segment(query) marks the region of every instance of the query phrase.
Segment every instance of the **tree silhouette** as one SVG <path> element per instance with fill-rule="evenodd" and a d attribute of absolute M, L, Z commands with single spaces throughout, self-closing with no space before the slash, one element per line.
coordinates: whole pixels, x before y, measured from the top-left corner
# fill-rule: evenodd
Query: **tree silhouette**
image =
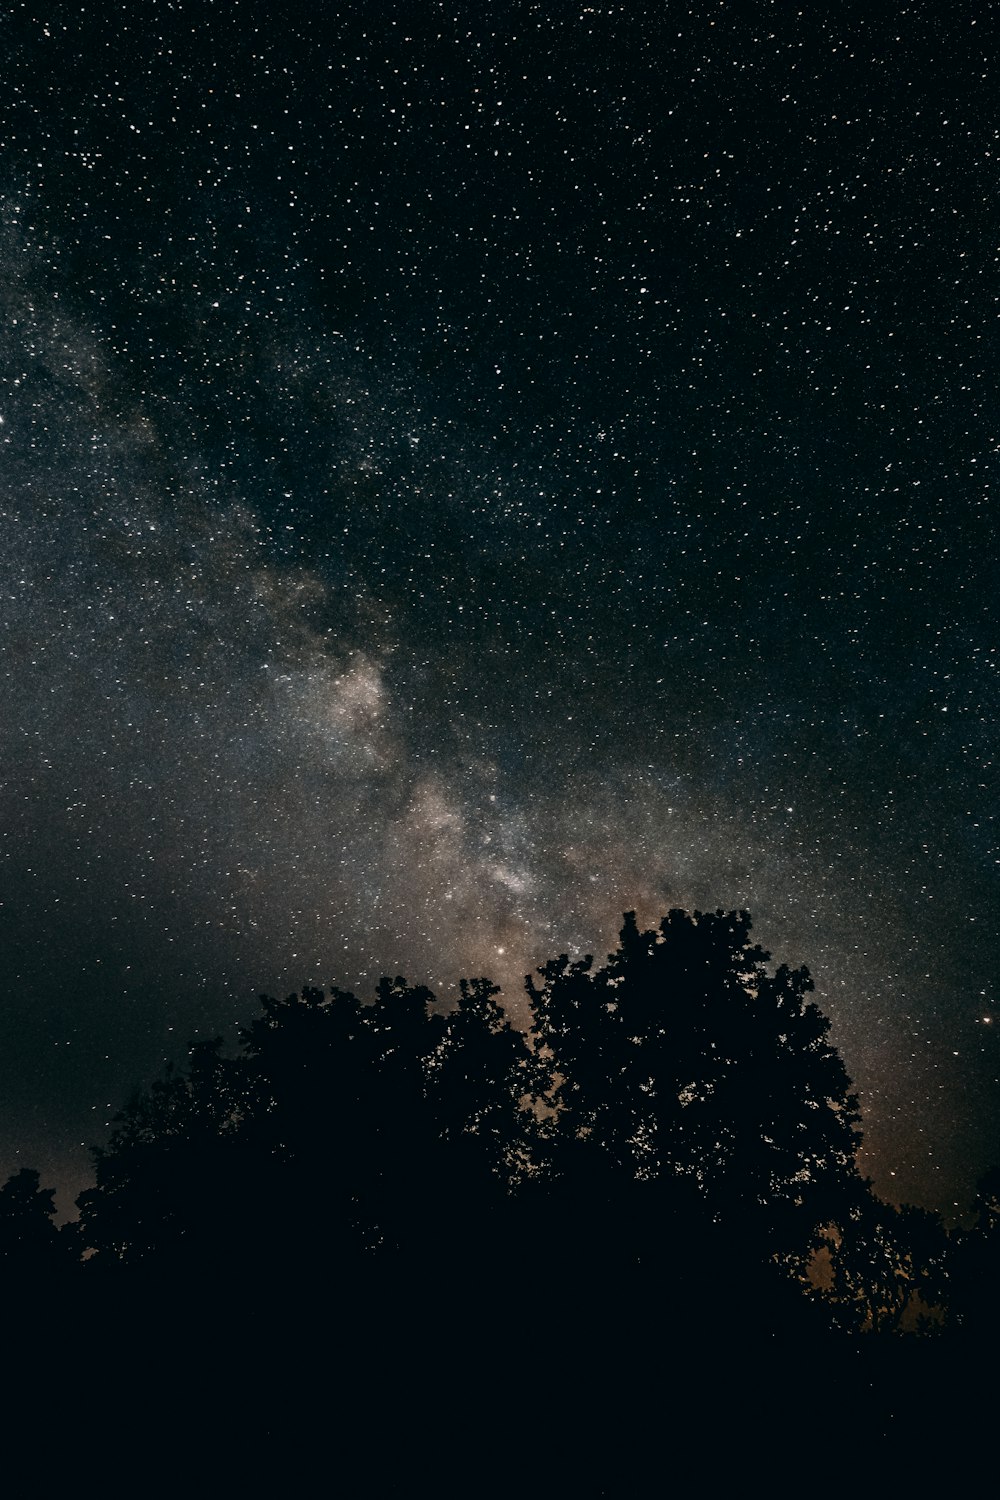
<path fill-rule="evenodd" d="M 908 1315 L 914 1320 L 940 1314 L 948 1295 L 949 1238 L 939 1217 L 930 1211 L 911 1205 L 896 1207 L 875 1197 L 870 1183 L 859 1181 L 856 1191 L 828 1235 L 831 1298 L 837 1323 L 844 1328 L 884 1333 L 901 1331 Z"/>
<path fill-rule="evenodd" d="M 528 1155 L 532 1118 L 523 1105 L 528 1052 L 524 1036 L 512 1028 L 493 998 L 499 991 L 486 980 L 463 982 L 458 1007 L 448 1015 L 435 1010 L 432 992 L 399 978 L 382 980 L 367 1006 L 345 991 L 308 988 L 281 1001 L 262 996 L 262 1013 L 242 1034 L 242 1053 L 235 1059 L 222 1058 L 218 1041 L 192 1047 L 187 1074 L 171 1071 L 123 1110 L 109 1144 L 96 1152 L 98 1182 L 79 1199 L 84 1241 L 103 1262 L 174 1264 L 236 1258 L 249 1239 L 258 1258 L 311 1264 L 393 1258 L 433 1265 L 489 1235 Z"/>
<path fill-rule="evenodd" d="M 800 1313 L 818 1245 L 832 1256 L 832 1297 L 842 1324 L 882 1326 L 872 1308 L 897 1308 L 902 1262 L 912 1292 L 919 1257 L 894 1220 L 893 1276 L 886 1270 L 888 1210 L 873 1233 L 868 1189 L 856 1172 L 858 1106 L 804 969 L 768 968 L 769 955 L 751 940 L 747 913 L 672 911 L 656 930 L 642 931 L 627 913 L 617 949 L 602 968 L 561 955 L 526 981 L 534 1018 L 527 1035 L 511 1026 L 488 979 L 463 981 L 454 1008 L 441 1007 L 427 988 L 385 977 L 367 1004 L 346 991 L 308 988 L 281 1001 L 262 995 L 260 1012 L 241 1034 L 239 1055 L 226 1058 L 218 1040 L 193 1046 L 186 1070 L 174 1070 L 128 1103 L 107 1145 L 96 1152 L 96 1185 L 80 1197 L 80 1234 L 93 1266 L 151 1266 L 197 1276 L 210 1269 L 266 1264 L 288 1284 L 292 1273 L 405 1276 L 450 1276 L 452 1289 L 497 1283 L 511 1264 L 530 1266 L 548 1285 L 607 1313 L 638 1294 L 677 1317 L 713 1303 L 725 1317 L 778 1319 L 789 1287 Z"/>
<path fill-rule="evenodd" d="M 934 1214 L 879 1202 L 856 1168 L 858 1106 L 805 969 L 771 968 L 744 912 L 672 912 L 652 931 L 626 913 L 618 947 L 603 966 L 561 955 L 529 977 L 530 1029 L 513 1028 L 489 979 L 464 980 L 451 1007 L 400 976 L 382 979 L 368 1002 L 337 988 L 262 999 L 231 1057 L 218 1039 L 192 1044 L 185 1062 L 130 1099 L 96 1158 L 96 1183 L 79 1197 L 80 1225 L 55 1231 L 52 1193 L 25 1169 L 0 1189 L 0 1264 L 29 1288 L 13 1367 L 41 1358 L 38 1388 L 51 1388 L 51 1352 L 72 1326 L 78 1359 L 57 1361 L 81 1442 L 101 1431 L 148 1454 L 180 1408 L 189 1426 L 211 1411 L 220 1430 L 253 1431 L 236 1446 L 254 1483 L 259 1453 L 270 1451 L 279 1485 L 303 1451 L 373 1493 L 411 1482 L 415 1455 L 427 1451 L 429 1400 L 444 1418 L 433 1442 L 440 1493 L 638 1493 L 666 1474 L 703 1483 L 721 1435 L 736 1464 L 759 1451 L 798 1474 L 814 1461 L 816 1423 L 848 1416 L 859 1441 L 913 1451 L 943 1405 L 921 1368 L 898 1357 L 913 1342 L 894 1337 L 951 1300 L 955 1326 L 993 1338 L 997 1330 L 1000 1173 L 981 1182 L 976 1224 L 949 1239 Z M 523 1390 L 537 1402 L 511 1440 L 497 1422 L 500 1395 Z M 946 1376 L 965 1359 L 961 1340 L 921 1342 Z M 808 1402 L 795 1418 L 790 1373 L 808 1378 Z M 953 1411 L 979 1410 L 945 1380 Z M 48 1275 L 77 1254 L 73 1276 Z"/>
<path fill-rule="evenodd" d="M 22 1168 L 0 1188 L 0 1268 L 21 1278 L 51 1275 L 70 1265 L 72 1250 L 68 1245 L 69 1237 L 62 1235 L 53 1222 L 55 1213 L 54 1190 L 40 1187 L 40 1174 L 34 1169 Z"/>
<path fill-rule="evenodd" d="M 1000 1166 L 993 1166 L 979 1179 L 973 1209 L 976 1218 L 971 1226 L 958 1230 L 953 1236 L 947 1260 L 948 1300 L 953 1327 L 963 1334 L 993 1344 L 1000 1333 Z"/>
<path fill-rule="evenodd" d="M 541 985 L 527 982 L 535 1017 L 536 1091 L 550 1111 L 544 1124 L 550 1174 L 564 1200 L 563 1218 L 587 1215 L 587 1238 L 602 1257 L 610 1254 L 609 1231 L 636 1261 L 670 1253 L 683 1233 L 698 1259 L 744 1264 L 779 1263 L 803 1277 L 826 1225 L 838 1218 L 856 1183 L 857 1103 L 840 1057 L 826 1039 L 830 1023 L 804 997 L 813 986 L 806 969 L 767 971 L 768 953 L 751 943 L 748 913 L 688 913 L 674 910 L 655 931 L 640 931 L 632 913 L 626 914 L 618 949 L 599 970 L 588 957 L 573 964 L 563 956 L 540 969 Z"/>
<path fill-rule="evenodd" d="M 261 1163 L 248 1148 L 248 1125 L 263 1104 L 259 1082 L 243 1060 L 221 1057 L 222 1038 L 191 1045 L 187 1074 L 171 1068 L 145 1092 L 138 1092 L 116 1118 L 109 1144 L 95 1149 L 96 1185 L 79 1196 L 81 1237 L 100 1264 L 201 1266 L 207 1257 L 223 1258 L 236 1253 L 247 1232 L 246 1211 L 257 1189 Z"/>

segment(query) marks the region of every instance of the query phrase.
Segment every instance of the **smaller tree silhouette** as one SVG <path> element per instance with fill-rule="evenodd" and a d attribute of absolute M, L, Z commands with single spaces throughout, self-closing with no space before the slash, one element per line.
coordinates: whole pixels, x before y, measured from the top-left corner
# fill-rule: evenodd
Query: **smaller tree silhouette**
<path fill-rule="evenodd" d="M 523 1104 L 528 1047 L 495 1002 L 496 988 L 485 979 L 463 982 L 457 1009 L 442 1014 L 429 990 L 398 977 L 381 981 L 367 1006 L 345 991 L 308 988 L 281 1001 L 261 996 L 262 1012 L 242 1033 L 240 1056 L 224 1058 L 218 1040 L 192 1047 L 187 1072 L 172 1070 L 122 1110 L 108 1145 L 96 1151 L 97 1183 L 79 1198 L 83 1241 L 98 1260 L 110 1263 L 204 1267 L 206 1260 L 238 1262 L 251 1244 L 255 1260 L 312 1267 L 394 1260 L 427 1267 L 444 1265 L 501 1231 L 502 1209 L 528 1156 L 533 1117 Z"/>
<path fill-rule="evenodd" d="M 941 1319 L 948 1296 L 949 1237 L 938 1214 L 910 1204 L 897 1207 L 876 1197 L 868 1181 L 860 1183 L 851 1203 L 828 1232 L 830 1278 L 829 1297 L 837 1324 L 845 1329 L 895 1334 L 923 1319 Z"/>
<path fill-rule="evenodd" d="M 963 1335 L 992 1343 L 1000 1333 L 1000 1166 L 994 1166 L 982 1175 L 977 1184 L 977 1193 L 973 1204 L 974 1222 L 970 1227 L 958 1229 L 953 1233 L 947 1260 L 948 1296 L 952 1327 Z"/>
<path fill-rule="evenodd" d="M 72 1252 L 67 1237 L 61 1234 L 54 1222 L 55 1209 L 54 1190 L 40 1187 L 40 1174 L 34 1169 L 22 1168 L 9 1178 L 0 1190 L 0 1268 L 19 1277 L 51 1275 L 71 1264 Z"/>
<path fill-rule="evenodd" d="M 164 1077 L 133 1097 L 115 1119 L 115 1128 L 106 1146 L 95 1148 L 96 1185 L 79 1196 L 81 1239 L 100 1264 L 201 1266 L 206 1258 L 235 1257 L 247 1228 L 246 1219 L 256 1182 L 248 1157 L 246 1134 L 248 1123 L 261 1104 L 260 1091 L 244 1060 L 221 1056 L 222 1038 L 191 1044 L 187 1072 L 169 1066 Z"/>

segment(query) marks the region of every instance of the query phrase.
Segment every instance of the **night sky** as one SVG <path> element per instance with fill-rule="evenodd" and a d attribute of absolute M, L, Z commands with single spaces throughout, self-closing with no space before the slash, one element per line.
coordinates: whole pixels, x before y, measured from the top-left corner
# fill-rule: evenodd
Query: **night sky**
<path fill-rule="evenodd" d="M 459 974 L 494 976 L 522 1018 L 524 972 L 560 951 L 608 953 L 626 908 L 653 924 L 671 907 L 748 907 L 774 960 L 807 964 L 863 1104 L 864 1164 L 882 1195 L 954 1212 L 999 1149 L 997 733 L 1000 644 L 994 478 L 1000 448 L 997 47 L 990 7 L 953 0 L 901 5 L 455 3 L 11 4 L 1 25 L 0 489 L 0 1174 L 36 1165 L 69 1210 L 112 1113 L 196 1035 L 235 1037 L 266 992 L 332 982 L 367 993 L 385 972 L 451 993 Z"/>

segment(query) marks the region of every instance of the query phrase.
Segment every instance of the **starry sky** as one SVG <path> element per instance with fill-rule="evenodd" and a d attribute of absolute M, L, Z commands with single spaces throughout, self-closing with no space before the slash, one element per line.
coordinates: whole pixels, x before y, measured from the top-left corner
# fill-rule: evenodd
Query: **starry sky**
<path fill-rule="evenodd" d="M 524 972 L 560 951 L 607 953 L 627 908 L 652 924 L 671 907 L 748 907 L 774 960 L 808 964 L 864 1108 L 864 1168 L 884 1196 L 954 1212 L 999 1151 L 996 731 L 1000 661 L 995 503 L 1000 315 L 996 34 L 991 7 L 957 0 L 802 8 L 776 3 L 305 3 L 77 2 L 7 7 L 0 128 L 0 931 L 0 1173 L 37 1165 L 68 1211 L 112 1112 L 196 1035 L 235 1035 L 262 990 L 283 994 L 309 981 L 370 989 L 387 972 L 451 993 L 458 975 L 491 974 L 522 1018 Z"/>

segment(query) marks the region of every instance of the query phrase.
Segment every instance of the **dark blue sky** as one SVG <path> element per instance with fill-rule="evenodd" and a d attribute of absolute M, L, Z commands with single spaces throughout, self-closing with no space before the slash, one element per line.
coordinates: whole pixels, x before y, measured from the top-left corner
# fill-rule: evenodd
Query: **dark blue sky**
<path fill-rule="evenodd" d="M 867 1167 L 883 1194 L 950 1209 L 998 1156 L 996 731 L 1000 640 L 994 499 L 997 405 L 996 33 L 978 6 L 931 4 L 791 14 L 784 5 L 353 5 L 318 19 L 307 6 L 143 4 L 18 9 L 9 26 L 3 137 L 0 629 L 3 633 L 1 892 L 8 993 L 0 1015 L 0 1170 L 31 1162 L 73 1196 L 111 1111 L 196 1032 L 234 1036 L 260 989 L 362 984 L 398 971 L 447 991 L 460 973 L 493 974 L 518 1008 L 524 971 L 560 950 L 606 952 L 627 907 L 653 922 L 670 906 L 747 906 L 775 959 L 808 964 L 863 1103 Z"/>

